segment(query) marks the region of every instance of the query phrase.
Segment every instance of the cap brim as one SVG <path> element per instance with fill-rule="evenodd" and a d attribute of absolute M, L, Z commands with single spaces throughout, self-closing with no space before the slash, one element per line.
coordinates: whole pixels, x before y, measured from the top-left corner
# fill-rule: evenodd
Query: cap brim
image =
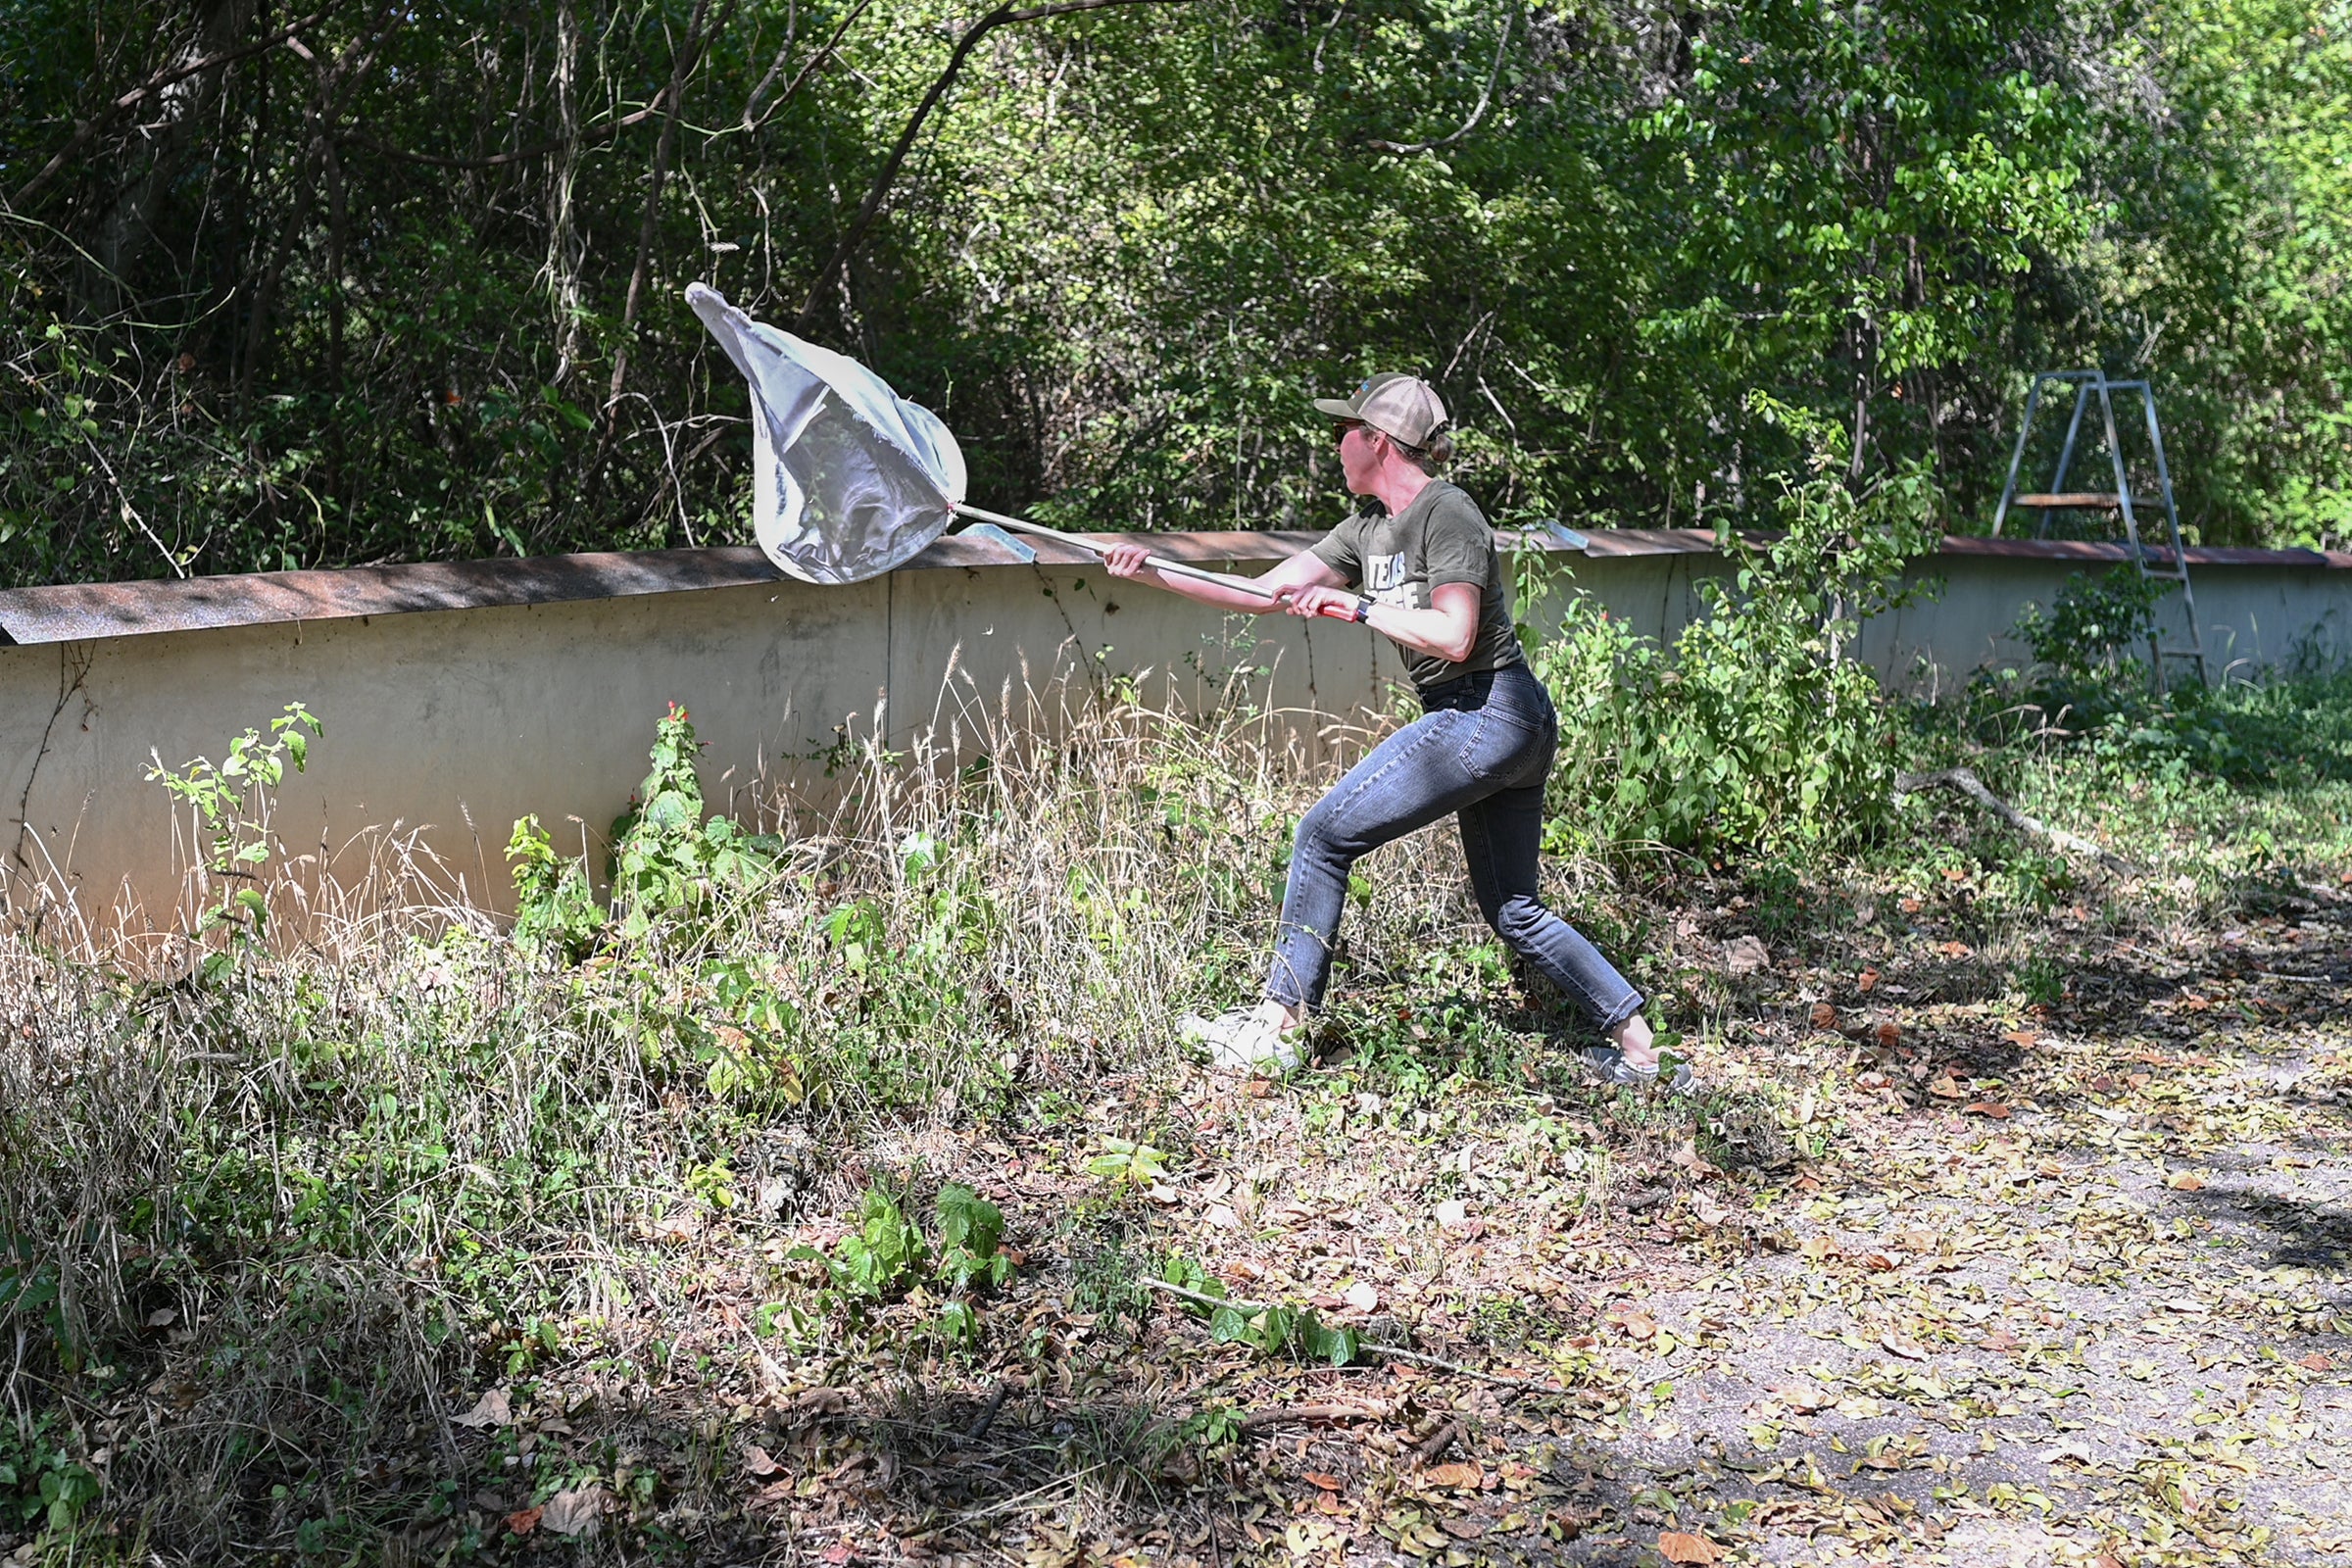
<path fill-rule="evenodd" d="M 1346 400 L 1324 398 L 1313 400 L 1313 408 L 1318 412 L 1336 419 L 1348 420 L 1360 420 L 1361 415 Z"/>

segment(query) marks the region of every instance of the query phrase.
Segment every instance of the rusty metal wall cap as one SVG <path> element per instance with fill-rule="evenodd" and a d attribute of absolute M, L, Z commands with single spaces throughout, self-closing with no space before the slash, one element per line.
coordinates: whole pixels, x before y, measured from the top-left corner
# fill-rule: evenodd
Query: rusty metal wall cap
<path fill-rule="evenodd" d="M 787 579 L 755 549 L 743 547 L 541 557 L 0 590 L 0 644 L 36 645 L 192 630 L 592 600 L 776 583 Z M 1694 529 L 1614 529 L 1578 533 L 1582 546 L 1534 531 L 1504 530 L 1506 546 L 1598 559 L 1707 554 L 1715 549 L 1712 532 Z M 1153 549 L 1195 564 L 1277 562 L 1321 537 L 1313 531 L 1153 533 Z M 1940 554 L 2045 561 L 2119 562 L 2129 559 L 2122 544 L 1946 537 Z M 2191 567 L 2260 566 L 2304 569 L 2352 569 L 2352 553 L 2192 548 L 2186 553 Z M 1001 567 L 1020 564 L 1003 546 L 951 535 L 936 542 L 902 570 Z M 1071 547 L 1039 540 L 1039 565 L 1078 565 L 1087 559 Z"/>

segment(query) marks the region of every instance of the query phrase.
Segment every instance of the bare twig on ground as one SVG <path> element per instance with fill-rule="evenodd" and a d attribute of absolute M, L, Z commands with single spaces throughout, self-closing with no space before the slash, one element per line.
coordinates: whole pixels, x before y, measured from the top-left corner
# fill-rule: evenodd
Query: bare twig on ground
<path fill-rule="evenodd" d="M 1243 1417 L 1240 1424 L 1243 1430 L 1252 1431 L 1284 1424 L 1331 1424 L 1383 1419 L 1392 1412 L 1384 1400 L 1356 1404 L 1331 1404 L 1277 1407 L 1253 1411 Z"/>
<path fill-rule="evenodd" d="M 976 1443 L 986 1437 L 1006 1400 L 1012 1386 L 1007 1380 L 999 1382 L 979 1415 L 964 1435 L 965 1441 Z"/>
<path fill-rule="evenodd" d="M 2028 837 L 2071 854 L 2090 858 L 2111 873 L 2123 877 L 2137 877 L 2145 873 L 2138 867 L 2088 839 L 2049 825 L 2006 803 L 1989 791 L 1969 766 L 1960 766 L 1928 772 L 1898 774 L 1894 782 L 1895 795 L 1917 794 L 1936 787 L 1947 788 L 1959 793 Z"/>
<path fill-rule="evenodd" d="M 1460 1424 L 1457 1420 L 1447 1420 L 1441 1423 L 1437 1430 L 1415 1449 L 1413 1457 L 1416 1464 L 1427 1465 L 1442 1456 L 1446 1449 L 1464 1435 Z"/>

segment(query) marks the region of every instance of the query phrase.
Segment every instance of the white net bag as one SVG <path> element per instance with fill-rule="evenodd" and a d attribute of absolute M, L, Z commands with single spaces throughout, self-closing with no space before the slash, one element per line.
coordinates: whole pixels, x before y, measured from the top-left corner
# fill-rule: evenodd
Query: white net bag
<path fill-rule="evenodd" d="M 900 398 L 878 376 L 857 362 L 753 318 L 699 282 L 687 288 L 687 301 L 750 384 L 754 437 L 754 513 L 757 541 L 780 569 L 808 582 L 834 584 L 863 581 L 901 565 L 933 542 L 955 521 L 967 482 L 964 462 L 952 432 L 928 410 Z"/>

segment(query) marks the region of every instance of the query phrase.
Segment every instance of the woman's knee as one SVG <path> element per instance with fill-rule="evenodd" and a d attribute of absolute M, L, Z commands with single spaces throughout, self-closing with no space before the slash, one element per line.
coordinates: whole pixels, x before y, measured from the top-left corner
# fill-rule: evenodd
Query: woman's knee
<path fill-rule="evenodd" d="M 1355 857 L 1344 845 L 1339 829 L 1339 814 L 1327 796 L 1300 818 L 1294 840 L 1294 856 L 1343 865 L 1350 863 Z"/>
<path fill-rule="evenodd" d="M 1491 917 L 1494 928 L 1514 949 L 1526 951 L 1535 944 L 1545 927 L 1557 918 L 1533 893 L 1506 897 L 1498 904 Z"/>

